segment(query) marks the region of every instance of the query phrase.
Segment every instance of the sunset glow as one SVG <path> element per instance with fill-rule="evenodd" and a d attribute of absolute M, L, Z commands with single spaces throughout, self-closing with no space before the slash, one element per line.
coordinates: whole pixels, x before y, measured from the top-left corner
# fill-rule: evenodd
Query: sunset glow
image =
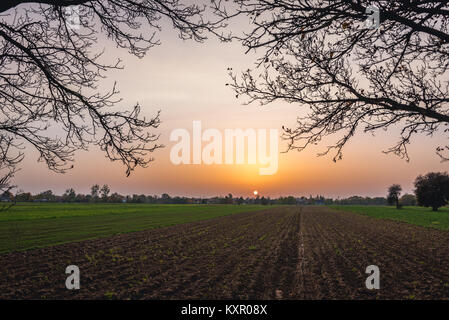
<path fill-rule="evenodd" d="M 375 136 L 357 133 L 344 150 L 343 160 L 333 163 L 332 154 L 322 157 L 315 156 L 324 150 L 330 141 L 323 140 L 319 146 L 313 146 L 302 152 L 291 151 L 285 154 L 286 142 L 281 140 L 279 144 L 279 165 L 276 174 L 263 176 L 259 174 L 260 164 L 209 165 L 205 164 L 175 165 L 170 161 L 170 150 L 177 143 L 169 141 L 170 133 L 179 128 L 191 131 L 193 121 L 201 119 L 203 130 L 212 128 L 224 133 L 225 128 L 278 129 L 282 134 L 282 126 L 294 126 L 297 117 L 302 115 L 299 105 L 276 102 L 262 108 L 257 105 L 243 106 L 244 98 L 237 99 L 231 89 L 225 85 L 229 80 L 226 70 L 231 64 L 235 72 L 248 67 L 255 57 L 251 53 L 244 55 L 239 45 L 230 43 L 224 44 L 211 38 L 206 45 L 181 41 L 169 28 L 164 32 L 162 45 L 152 48 L 144 59 L 138 59 L 119 49 L 108 47 L 109 55 L 126 59 L 126 69 L 110 72 L 103 86 L 108 87 L 116 80 L 124 101 L 119 105 L 127 108 L 139 101 L 144 115 L 150 117 L 161 109 L 161 124 L 155 132 L 161 135 L 158 143 L 166 145 L 152 154 L 154 160 L 147 168 L 135 170 L 127 179 L 123 166 L 117 162 L 110 162 L 99 149 L 93 147 L 87 152 L 77 152 L 73 169 L 64 174 L 50 173 L 45 164 L 36 162 L 39 156 L 32 148 L 27 149 L 22 169 L 16 174 L 15 180 L 20 189 L 35 193 L 50 189 L 60 195 L 70 186 L 78 192 L 89 192 L 91 186 L 96 183 L 110 185 L 112 192 L 127 194 L 163 194 L 193 196 L 213 196 L 231 194 L 244 197 L 248 190 L 263 188 L 265 196 L 271 197 L 288 195 L 303 196 L 322 194 L 331 197 L 345 197 L 355 195 L 384 196 L 386 187 L 393 182 L 402 184 L 405 192 L 411 192 L 414 178 L 429 171 L 446 171 L 448 166 L 435 155 L 435 146 L 444 142 L 444 136 L 429 137 L 421 136 L 413 140 L 409 146 L 410 162 L 382 152 L 395 143 L 399 130 L 380 132 Z"/>

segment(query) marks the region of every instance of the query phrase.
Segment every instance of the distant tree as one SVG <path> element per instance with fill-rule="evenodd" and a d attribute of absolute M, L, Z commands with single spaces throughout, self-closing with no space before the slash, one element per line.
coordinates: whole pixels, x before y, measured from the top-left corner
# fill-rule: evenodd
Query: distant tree
<path fill-rule="evenodd" d="M 35 196 L 36 199 L 42 201 L 53 201 L 55 199 L 55 195 L 53 194 L 52 190 L 47 190 L 45 191 L 40 193 Z"/>
<path fill-rule="evenodd" d="M 108 185 L 106 183 L 100 190 L 100 192 L 101 198 L 103 202 L 107 202 L 109 193 L 110 193 L 110 189 Z"/>
<path fill-rule="evenodd" d="M 410 194 L 404 194 L 400 199 L 400 204 L 406 206 L 415 206 L 417 202 L 416 197 L 414 195 Z"/>
<path fill-rule="evenodd" d="M 33 197 L 32 197 L 31 193 L 27 192 L 21 192 L 16 195 L 16 201 L 19 202 L 28 202 L 32 201 Z"/>
<path fill-rule="evenodd" d="M 98 184 L 96 184 L 91 187 L 91 198 L 93 201 L 97 201 L 99 197 L 99 193 L 100 187 Z"/>
<path fill-rule="evenodd" d="M 389 204 L 391 205 L 395 204 L 397 209 L 399 209 L 400 208 L 399 199 L 402 189 L 400 185 L 396 184 L 394 184 L 389 187 L 388 192 L 387 199 Z"/>
<path fill-rule="evenodd" d="M 366 199 L 360 196 L 352 196 L 346 199 L 343 199 L 343 204 L 356 205 L 360 204 L 364 204 L 365 200 Z"/>
<path fill-rule="evenodd" d="M 368 197 L 352 196 L 352 197 L 341 199 L 337 199 L 333 201 L 335 204 L 348 205 L 387 205 L 388 203 L 387 199 L 383 197 L 378 197 L 372 198 Z"/>
<path fill-rule="evenodd" d="M 142 194 L 141 194 L 137 196 L 138 201 L 136 202 L 141 203 L 145 203 L 147 202 L 147 198 L 146 195 Z"/>
<path fill-rule="evenodd" d="M 129 200 L 133 203 L 146 203 L 147 198 L 146 195 L 142 194 L 138 195 L 139 194 L 133 194 L 131 200 Z M 166 203 L 170 203 L 170 201 L 168 202 L 164 202 Z"/>
<path fill-rule="evenodd" d="M 418 205 L 426 207 L 432 207 L 432 211 L 437 211 L 439 207 L 446 205 L 449 201 L 449 176 L 446 172 L 442 173 L 438 172 L 432 172 L 422 176 L 418 176 L 415 181 L 415 193 L 417 200 Z"/>
<path fill-rule="evenodd" d="M 367 203 L 367 204 L 376 205 L 386 205 L 387 203 L 387 199 L 384 197 L 376 197 L 372 199 L 373 200 Z"/>
<path fill-rule="evenodd" d="M 81 194 L 77 194 L 74 201 L 77 202 L 81 203 L 83 202 L 87 202 L 88 200 L 86 196 L 87 195 Z"/>
<path fill-rule="evenodd" d="M 62 200 L 65 202 L 74 202 L 76 198 L 76 193 L 74 189 L 72 188 L 70 188 L 66 190 L 62 197 Z"/>
<path fill-rule="evenodd" d="M 125 198 L 125 197 L 117 193 L 113 193 L 109 198 L 109 202 L 116 203 L 122 203 Z"/>
<path fill-rule="evenodd" d="M 171 198 L 170 195 L 169 195 L 165 193 L 161 195 L 161 199 L 162 203 L 167 204 L 168 204 L 171 202 Z"/>
<path fill-rule="evenodd" d="M 184 204 L 188 203 L 188 199 L 185 197 L 181 197 L 177 196 L 173 198 L 172 199 L 171 203 L 178 204 Z"/>
<path fill-rule="evenodd" d="M 263 205 L 267 205 L 269 204 L 269 200 L 271 199 L 267 198 L 264 197 L 264 195 L 261 199 L 261 204 Z"/>
<path fill-rule="evenodd" d="M 296 203 L 296 198 L 292 196 L 287 196 L 289 197 L 279 197 L 276 202 L 277 202 L 277 204 L 291 205 L 295 205 Z M 310 195 L 310 198 L 306 200 L 308 200 L 313 199 Z M 307 203 L 310 204 L 312 203 Z"/>
<path fill-rule="evenodd" d="M 157 199 L 157 198 L 156 194 L 155 196 L 148 195 L 150 196 L 147 196 L 147 202 L 150 203 L 156 203 Z"/>

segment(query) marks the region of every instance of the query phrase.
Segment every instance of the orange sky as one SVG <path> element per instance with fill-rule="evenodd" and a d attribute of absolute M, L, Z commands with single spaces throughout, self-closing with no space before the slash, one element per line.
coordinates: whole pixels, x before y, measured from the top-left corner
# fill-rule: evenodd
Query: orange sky
<path fill-rule="evenodd" d="M 429 171 L 446 171 L 449 163 L 441 163 L 434 151 L 437 145 L 446 141 L 441 137 L 418 137 L 410 147 L 410 163 L 391 155 L 386 155 L 381 152 L 394 144 L 397 132 L 380 132 L 375 136 L 359 134 L 346 147 L 343 160 L 333 164 L 331 157 L 316 157 L 316 153 L 324 149 L 326 142 L 314 149 L 279 155 L 279 171 L 273 176 L 260 176 L 257 165 L 173 165 L 169 158 L 170 149 L 175 143 L 169 141 L 170 131 L 179 128 L 184 128 L 191 132 L 192 120 L 201 120 L 204 128 L 228 129 L 243 128 L 281 129 L 281 125 L 294 126 L 296 116 L 300 115 L 300 106 L 278 102 L 262 108 L 256 105 L 243 106 L 244 98 L 236 99 L 232 90 L 224 84 L 229 81 L 226 68 L 231 67 L 236 71 L 251 67 L 255 56 L 244 54 L 244 49 L 237 44 L 222 44 L 212 39 L 203 44 L 180 41 L 174 32 L 165 32 L 161 37 L 162 45 L 150 50 L 147 56 L 140 60 L 129 55 L 125 51 L 116 49 L 109 43 L 105 43 L 107 55 L 103 58 L 111 61 L 119 56 L 125 61 L 125 70 L 110 72 L 103 85 L 106 91 L 116 79 L 125 106 L 130 106 L 137 102 L 141 104 L 144 114 L 151 116 L 158 109 L 162 110 L 162 124 L 157 132 L 161 134 L 161 142 L 167 147 L 154 153 L 155 160 L 148 168 L 136 170 L 129 178 L 125 178 L 125 169 L 118 164 L 109 162 L 100 151 L 93 149 L 88 152 L 78 152 L 74 169 L 63 175 L 49 172 L 44 164 L 36 162 L 37 154 L 29 149 L 21 170 L 16 176 L 15 183 L 23 190 L 35 193 L 49 189 L 59 194 L 71 186 L 78 192 L 88 192 L 91 184 L 109 184 L 113 192 L 155 194 L 168 193 L 172 195 L 201 196 L 211 196 L 228 194 L 250 196 L 256 188 L 263 195 L 273 196 L 286 195 L 305 196 L 320 194 L 330 197 L 357 195 L 383 196 L 391 183 L 400 183 L 405 191 L 411 191 L 414 177 Z M 284 150 L 285 145 L 281 144 L 280 149 Z"/>

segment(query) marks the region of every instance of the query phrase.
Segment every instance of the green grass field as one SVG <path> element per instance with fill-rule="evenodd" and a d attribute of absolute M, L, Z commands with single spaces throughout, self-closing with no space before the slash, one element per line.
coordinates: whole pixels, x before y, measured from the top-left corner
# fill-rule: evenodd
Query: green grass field
<path fill-rule="evenodd" d="M 228 205 L 160 205 L 138 204 L 75 204 L 53 203 L 19 203 L 6 212 L 0 212 L 0 253 L 48 246 L 63 243 L 110 236 L 114 234 L 145 230 L 207 219 L 244 212 L 266 209 L 266 206 L 250 205 L 246 206 Z"/>
<path fill-rule="evenodd" d="M 337 206 L 328 206 L 335 209 L 357 213 L 380 219 L 386 219 L 405 222 L 421 226 L 435 228 L 443 230 L 449 230 L 449 207 L 440 208 L 438 212 L 433 212 L 430 208 L 416 207 L 404 207 L 398 210 L 394 207 L 378 206 L 364 206 L 342 205 Z"/>

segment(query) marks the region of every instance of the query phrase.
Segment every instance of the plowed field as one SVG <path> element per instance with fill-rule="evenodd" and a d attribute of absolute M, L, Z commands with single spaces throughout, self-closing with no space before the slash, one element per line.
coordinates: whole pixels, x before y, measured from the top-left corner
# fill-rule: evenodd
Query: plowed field
<path fill-rule="evenodd" d="M 0 255 L 0 299 L 30 299 L 193 299 L 443 299 L 449 299 L 449 232 L 372 218 L 322 207 L 283 207 L 257 212 L 243 213 L 203 221 L 85 241 L 26 251 Z M 81 290 L 69 291 L 65 287 L 67 265 L 78 265 L 81 275 Z M 368 290 L 365 286 L 365 267 L 376 264 L 380 269 L 380 290 Z"/>

